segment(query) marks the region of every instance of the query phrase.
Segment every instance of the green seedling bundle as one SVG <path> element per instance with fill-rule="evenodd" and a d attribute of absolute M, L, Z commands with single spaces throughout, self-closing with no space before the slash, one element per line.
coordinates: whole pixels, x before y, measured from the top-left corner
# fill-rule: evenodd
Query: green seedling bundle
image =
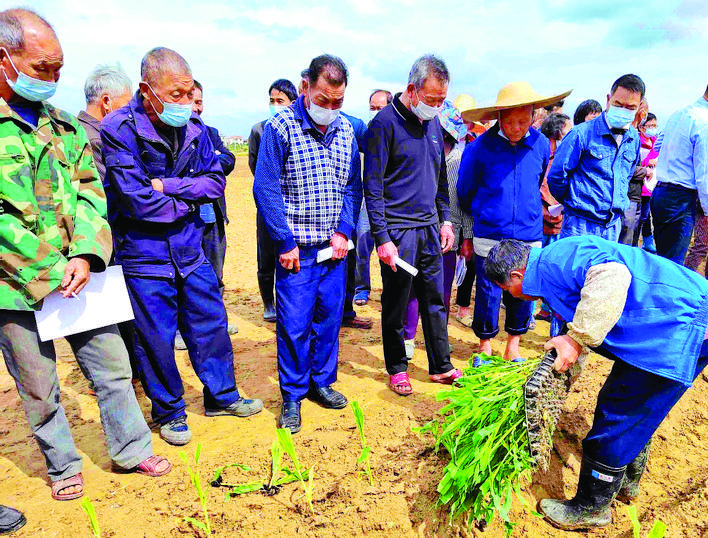
<path fill-rule="evenodd" d="M 490 365 L 474 368 L 471 361 L 455 387 L 438 393 L 437 398 L 448 402 L 440 411 L 440 418 L 416 430 L 434 435 L 436 451 L 444 447 L 450 455 L 450 461 L 438 486 L 441 504 L 449 505 L 451 518 L 467 513 L 471 525 L 474 520 L 490 522 L 497 513 L 504 522 L 508 534 L 512 528 L 509 513 L 514 494 L 525 505 L 520 489 L 521 481 L 529 479 L 536 463 L 531 453 L 527 431 L 524 392 L 525 383 L 540 363 L 540 358 L 519 362 L 508 362 L 499 357 L 480 355 L 483 360 L 490 361 Z"/>

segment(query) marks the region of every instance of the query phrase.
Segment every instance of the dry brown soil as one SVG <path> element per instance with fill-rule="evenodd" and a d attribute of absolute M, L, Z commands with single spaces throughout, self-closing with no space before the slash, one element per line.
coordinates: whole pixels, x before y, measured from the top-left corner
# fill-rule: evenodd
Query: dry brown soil
<path fill-rule="evenodd" d="M 441 387 L 428 381 L 421 331 L 410 373 L 416 394 L 404 399 L 387 390 L 380 338 L 380 283 L 378 264 L 374 263 L 374 291 L 369 305 L 359 309 L 360 314 L 375 319 L 373 331 L 342 329 L 338 389 L 364 407 L 367 437 L 372 448 L 373 486 L 357 477 L 356 462 L 360 447 L 351 410 L 331 411 L 303 402 L 303 430 L 294 438 L 297 452 L 304 465 L 315 465 L 314 514 L 310 514 L 299 484 L 286 485 L 275 497 L 252 494 L 225 501 L 222 490 L 210 489 L 209 507 L 215 536 L 401 537 L 406 536 L 504 536 L 499 522 L 490 524 L 485 533 L 448 520 L 445 509 L 436 506 L 436 487 L 447 459 L 430 451 L 430 439 L 411 434 L 411 428 L 432 419 L 440 405 L 434 398 Z M 184 449 L 191 457 L 200 441 L 202 445 L 201 473 L 206 483 L 216 468 L 230 462 L 249 465 L 253 472 L 228 471 L 229 481 L 248 481 L 267 476 L 280 401 L 277 378 L 274 326 L 264 322 L 256 283 L 255 212 L 246 157 L 239 157 L 237 171 L 229 177 L 228 193 L 231 223 L 228 227 L 229 250 L 226 266 L 226 303 L 230 319 L 241 331 L 232 338 L 237 379 L 242 393 L 263 399 L 266 410 L 250 419 L 204 417 L 200 384 L 189 365 L 186 351 L 177 354 L 185 385 L 188 416 L 195 439 Z M 86 494 L 94 503 L 104 537 L 162 537 L 201 536 L 199 532 L 181 519 L 185 516 L 201 517 L 198 503 L 177 448 L 168 445 L 153 433 L 154 450 L 171 458 L 175 469 L 163 479 L 112 474 L 96 405 L 65 342 L 58 342 L 58 369 L 62 387 L 62 399 L 85 464 Z M 659 429 L 637 510 L 646 527 L 658 517 L 669 525 L 667 536 L 693 538 L 708 535 L 707 461 L 708 403 L 706 380 L 701 377 Z M 29 524 L 15 536 L 88 537 L 92 535 L 78 501 L 52 502 L 44 462 L 28 429 L 14 384 L 4 369 L 0 373 L 0 450 L 1 502 L 24 510 Z M 581 440 L 590 427 L 596 395 L 609 369 L 609 362 L 594 356 L 568 401 L 560 425 L 552 465 L 548 473 L 535 475 L 523 492 L 534 503 L 546 496 L 571 496 L 575 491 Z M 514 536 L 549 537 L 566 536 L 516 504 L 512 515 L 519 524 Z M 453 321 L 450 328 L 454 364 L 460 368 L 475 350 L 478 341 L 470 331 Z M 590 534 L 600 537 L 631 537 L 630 523 L 623 506 L 616 506 L 613 526 Z M 524 346 L 530 355 L 540 350 L 549 326 L 540 321 L 538 330 L 525 338 Z M 147 418 L 150 407 L 141 389 L 137 393 Z"/>

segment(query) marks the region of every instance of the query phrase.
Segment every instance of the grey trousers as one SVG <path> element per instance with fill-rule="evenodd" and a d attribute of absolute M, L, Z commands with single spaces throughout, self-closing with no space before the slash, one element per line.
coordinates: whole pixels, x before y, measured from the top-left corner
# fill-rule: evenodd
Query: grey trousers
<path fill-rule="evenodd" d="M 45 458 L 50 480 L 55 481 L 76 475 L 82 468 L 82 460 L 75 447 L 66 415 L 61 404 L 54 346 L 52 341 L 40 342 L 33 312 L 0 310 L 0 345 L 8 371 L 14 379 L 31 429 Z M 67 337 L 76 358 L 94 385 L 110 457 L 117 466 L 127 469 L 133 468 L 153 454 L 150 431 L 143 416 L 131 384 L 131 371 L 127 352 L 117 327 L 115 325 Z"/>

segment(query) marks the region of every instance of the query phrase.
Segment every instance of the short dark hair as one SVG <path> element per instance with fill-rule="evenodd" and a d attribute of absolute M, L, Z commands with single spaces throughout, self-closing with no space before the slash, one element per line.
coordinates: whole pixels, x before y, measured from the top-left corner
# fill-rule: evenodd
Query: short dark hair
<path fill-rule="evenodd" d="M 639 76 L 632 74 L 626 74 L 617 79 L 612 85 L 610 95 L 613 95 L 619 87 L 629 90 L 629 91 L 635 93 L 639 93 L 641 98 L 643 98 L 645 94 L 645 84 Z"/>
<path fill-rule="evenodd" d="M 378 93 L 382 93 L 386 94 L 387 105 L 391 103 L 393 99 L 393 96 L 391 92 L 387 90 L 381 89 L 376 89 L 370 94 L 369 101 Z"/>
<path fill-rule="evenodd" d="M 551 113 L 543 122 L 540 129 L 541 133 L 545 135 L 550 140 L 560 140 L 562 130 L 566 122 L 570 119 L 567 115 L 559 113 Z"/>
<path fill-rule="evenodd" d="M 506 284 L 509 279 L 509 274 L 513 271 L 525 270 L 531 248 L 528 244 L 522 242 L 514 239 L 506 239 L 501 241 L 491 249 L 484 263 L 484 268 L 487 278 L 498 284 Z"/>
<path fill-rule="evenodd" d="M 199 89 L 203 94 L 203 87 L 201 83 L 195 79 L 193 82 L 196 89 Z"/>
<path fill-rule="evenodd" d="M 559 101 L 550 105 L 544 107 L 549 113 L 552 112 L 555 107 L 561 107 L 561 109 L 564 105 L 565 100 L 559 100 Z"/>
<path fill-rule="evenodd" d="M 333 55 L 328 54 L 324 54 L 314 58 L 307 70 L 307 74 L 302 76 L 312 84 L 316 84 L 320 76 L 324 76 L 327 82 L 335 86 L 348 85 L 348 71 L 346 66 L 342 59 Z"/>
<path fill-rule="evenodd" d="M 644 122 L 645 123 L 652 120 L 657 121 L 657 118 L 655 114 L 650 112 L 648 112 L 647 116 Z"/>
<path fill-rule="evenodd" d="M 598 114 L 602 112 L 602 108 L 601 104 L 597 101 L 593 99 L 589 99 L 584 101 L 576 108 L 573 119 L 574 125 L 578 125 L 584 122 L 586 117 L 591 113 L 598 113 Z"/>
<path fill-rule="evenodd" d="M 281 78 L 273 82 L 269 88 L 268 92 L 268 96 L 274 89 L 285 94 L 291 102 L 297 100 L 297 91 L 293 83 L 286 79 Z"/>

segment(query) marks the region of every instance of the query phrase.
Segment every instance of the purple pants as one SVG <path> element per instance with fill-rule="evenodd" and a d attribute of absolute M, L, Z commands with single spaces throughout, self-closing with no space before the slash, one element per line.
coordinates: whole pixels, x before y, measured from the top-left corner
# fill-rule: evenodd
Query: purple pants
<path fill-rule="evenodd" d="M 446 310 L 449 316 L 452 286 L 455 274 L 457 259 L 457 253 L 451 250 L 443 255 L 443 272 L 444 298 Z M 404 317 L 404 340 L 410 340 L 415 338 L 419 315 L 418 301 L 415 295 L 414 288 L 411 287 L 408 303 Z"/>

